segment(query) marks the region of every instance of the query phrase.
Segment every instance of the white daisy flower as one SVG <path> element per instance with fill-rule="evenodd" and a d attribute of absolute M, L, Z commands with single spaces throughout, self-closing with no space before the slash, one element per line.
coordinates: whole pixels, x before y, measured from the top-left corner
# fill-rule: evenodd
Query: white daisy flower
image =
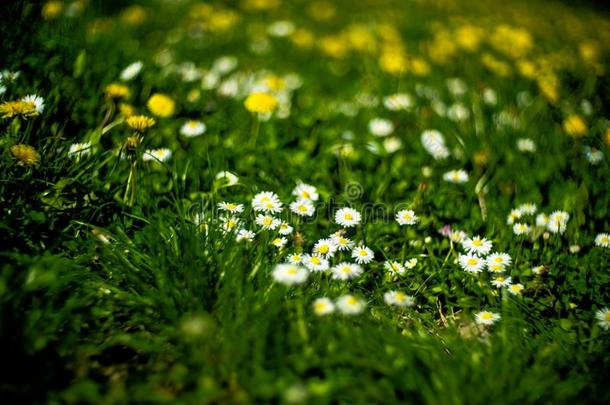
<path fill-rule="evenodd" d="M 417 258 L 413 258 L 408 260 L 404 263 L 404 267 L 407 269 L 414 269 L 418 262 Z"/>
<path fill-rule="evenodd" d="M 143 62 L 137 61 L 129 65 L 121 71 L 120 76 L 119 76 L 122 81 L 129 81 L 135 78 L 140 72 L 143 66 Z"/>
<path fill-rule="evenodd" d="M 369 248 L 363 245 L 360 245 L 352 250 L 352 257 L 357 263 L 362 264 L 367 264 L 371 262 L 374 258 L 374 252 Z"/>
<path fill-rule="evenodd" d="M 462 245 L 469 253 L 473 253 L 482 256 L 487 255 L 490 251 L 492 247 L 492 242 L 486 239 L 479 236 L 476 236 L 472 238 L 467 238 L 463 241 Z"/>
<path fill-rule="evenodd" d="M 395 218 L 399 225 L 413 225 L 417 223 L 419 219 L 418 218 L 412 210 L 401 210 L 396 213 Z"/>
<path fill-rule="evenodd" d="M 461 96 L 465 94 L 468 88 L 467 84 L 465 83 L 463 79 L 459 78 L 449 78 L 451 79 L 447 79 L 446 83 L 447 87 L 451 93 L 455 96 Z"/>
<path fill-rule="evenodd" d="M 189 137 L 196 137 L 202 135 L 206 130 L 206 126 L 203 122 L 196 120 L 190 120 L 185 123 L 181 126 L 180 133 L 184 136 Z"/>
<path fill-rule="evenodd" d="M 390 135 L 394 131 L 394 127 L 393 123 L 389 120 L 381 118 L 375 118 L 369 121 L 368 127 L 371 134 L 378 137 L 384 137 Z"/>
<path fill-rule="evenodd" d="M 406 270 L 405 268 L 400 262 L 396 261 L 387 261 L 384 263 L 384 267 L 390 274 L 395 275 L 403 275 Z"/>
<path fill-rule="evenodd" d="M 599 233 L 595 238 L 595 245 L 600 247 L 609 248 L 610 248 L 610 234 L 606 233 Z"/>
<path fill-rule="evenodd" d="M 249 230 L 244 229 L 240 229 L 237 234 L 236 237 L 236 241 L 239 242 L 243 241 L 252 242 L 256 235 L 255 233 Z"/>
<path fill-rule="evenodd" d="M 313 216 L 315 211 L 314 206 L 310 200 L 300 199 L 291 203 L 289 207 L 292 212 L 300 216 Z"/>
<path fill-rule="evenodd" d="M 231 186 L 235 185 L 239 183 L 239 179 L 234 173 L 227 171 L 221 171 L 216 174 L 215 179 L 218 180 L 224 180 L 227 184 L 227 186 Z"/>
<path fill-rule="evenodd" d="M 584 149 L 584 153 L 587 160 L 587 161 L 593 165 L 596 165 L 602 161 L 604 157 L 604 155 L 602 151 L 595 148 L 593 148 L 589 146 L 585 146 Z"/>
<path fill-rule="evenodd" d="M 44 111 L 45 103 L 44 99 L 38 95 L 30 94 L 22 98 L 22 101 L 27 102 L 33 103 L 35 105 L 35 109 L 40 115 Z"/>
<path fill-rule="evenodd" d="M 336 247 L 338 251 L 343 251 L 350 250 L 353 246 L 354 243 L 349 239 L 345 237 L 341 234 L 338 232 L 332 235 L 331 234 L 331 238 Z"/>
<path fill-rule="evenodd" d="M 519 138 L 516 143 L 517 147 L 518 150 L 522 152 L 529 153 L 534 153 L 536 150 L 536 146 L 535 142 L 531 139 L 527 138 Z"/>
<path fill-rule="evenodd" d="M 528 215 L 534 215 L 537 211 L 537 205 L 533 203 L 525 203 L 520 205 L 517 209 L 523 214 Z"/>
<path fill-rule="evenodd" d="M 521 210 L 517 209 L 512 209 L 509 214 L 507 219 L 507 223 L 508 225 L 512 225 L 514 224 L 516 220 L 520 219 L 523 215 L 523 213 Z"/>
<path fill-rule="evenodd" d="M 491 284 L 497 288 L 506 287 L 510 286 L 512 283 L 512 279 L 509 275 L 509 277 L 497 276 L 496 278 L 491 281 Z"/>
<path fill-rule="evenodd" d="M 281 224 L 281 220 L 270 215 L 268 215 L 258 214 L 255 220 L 255 223 L 260 226 L 265 230 L 273 230 L 278 228 Z"/>
<path fill-rule="evenodd" d="M 493 253 L 488 256 L 486 260 L 487 268 L 490 272 L 501 272 L 505 270 L 512 262 L 512 258 L 506 253 Z"/>
<path fill-rule="evenodd" d="M 313 303 L 313 309 L 316 316 L 322 316 L 330 314 L 335 311 L 335 306 L 331 299 L 324 297 L 315 299 Z"/>
<path fill-rule="evenodd" d="M 313 250 L 314 253 L 327 258 L 333 257 L 337 249 L 337 247 L 331 237 L 326 239 L 321 239 L 314 245 Z"/>
<path fill-rule="evenodd" d="M 383 104 L 385 108 L 391 111 L 408 110 L 412 108 L 414 104 L 413 96 L 405 93 L 397 93 L 390 95 L 386 96 L 383 100 Z"/>
<path fill-rule="evenodd" d="M 532 272 L 537 275 L 543 275 L 549 272 L 548 268 L 542 265 L 540 265 L 532 268 Z"/>
<path fill-rule="evenodd" d="M 449 151 L 445 144 L 445 140 L 442 134 L 437 130 L 432 129 L 423 131 L 421 135 L 421 142 L 425 150 L 436 160 L 441 160 L 447 158 L 449 155 Z"/>
<path fill-rule="evenodd" d="M 288 262 L 291 264 L 301 264 L 303 259 L 303 255 L 299 253 L 293 253 L 287 256 L 287 258 Z"/>
<path fill-rule="evenodd" d="M 563 211 L 554 211 L 549 217 L 549 222 L 547 228 L 550 232 L 563 234 L 565 231 L 570 217 L 568 213 Z"/>
<path fill-rule="evenodd" d="M 470 110 L 468 110 L 464 104 L 458 102 L 450 106 L 447 111 L 447 117 L 453 121 L 458 122 L 467 120 L 470 116 Z"/>
<path fill-rule="evenodd" d="M 327 259 L 318 255 L 311 255 L 305 254 L 307 255 L 303 255 L 302 264 L 309 270 L 313 272 L 320 272 L 325 271 L 329 269 L 329 263 Z"/>
<path fill-rule="evenodd" d="M 277 213 L 281 212 L 282 208 L 282 204 L 279 198 L 275 193 L 267 191 L 268 192 L 261 192 L 255 195 L 252 200 L 252 206 L 255 211 L 262 211 L 270 213 Z"/>
<path fill-rule="evenodd" d="M 281 249 L 282 248 L 286 245 L 287 241 L 288 240 L 284 237 L 277 237 L 271 241 L 271 244 L 276 247 Z"/>
<path fill-rule="evenodd" d="M 390 154 L 395 152 L 399 150 L 402 146 L 402 141 L 397 137 L 392 136 L 387 138 L 383 141 L 383 145 L 386 152 Z"/>
<path fill-rule="evenodd" d="M 275 266 L 272 274 L 274 279 L 278 282 L 285 285 L 295 285 L 304 283 L 307 280 L 309 273 L 306 269 L 300 266 L 292 264 L 279 264 Z"/>
<path fill-rule="evenodd" d="M 292 192 L 293 195 L 297 196 L 300 200 L 304 200 L 317 201 L 319 197 L 317 190 L 317 188 L 311 185 L 303 183 L 299 183 Z"/>
<path fill-rule="evenodd" d="M 415 300 L 413 297 L 406 294 L 400 291 L 388 291 L 383 296 L 384 300 L 387 305 L 392 305 L 402 307 L 411 307 L 415 304 Z"/>
<path fill-rule="evenodd" d="M 230 217 L 222 218 L 222 222 L 221 229 L 226 233 L 232 232 L 232 231 L 236 229 L 240 222 L 240 219 L 236 217 L 232 216 Z"/>
<path fill-rule="evenodd" d="M 213 71 L 222 75 L 228 73 L 237 67 L 238 61 L 236 57 L 232 56 L 221 56 L 214 61 L 212 67 L 212 71 Z"/>
<path fill-rule="evenodd" d="M 605 308 L 598 310 L 595 315 L 596 318 L 600 327 L 605 330 L 609 330 L 610 328 L 610 309 L 606 308 Z"/>
<path fill-rule="evenodd" d="M 468 182 L 469 178 L 468 174 L 465 170 L 461 169 L 457 169 L 459 170 L 452 170 L 447 172 L 443 175 L 443 179 L 448 182 L 455 183 L 459 184 L 462 183 Z"/>
<path fill-rule="evenodd" d="M 528 234 L 530 230 L 530 226 L 528 224 L 522 223 L 515 223 L 513 226 L 513 233 L 516 235 L 523 235 Z"/>
<path fill-rule="evenodd" d="M 226 202 L 222 202 L 217 205 L 219 210 L 232 213 L 239 213 L 243 212 L 244 208 L 243 204 L 238 204 Z"/>
<path fill-rule="evenodd" d="M 541 227 L 547 227 L 550 219 L 548 215 L 543 213 L 541 213 L 537 215 L 536 218 L 535 223 L 536 221 L 536 226 Z"/>
<path fill-rule="evenodd" d="M 363 269 L 360 265 L 346 262 L 342 262 L 331 268 L 332 278 L 336 280 L 347 280 L 355 278 L 361 275 L 363 271 Z"/>
<path fill-rule="evenodd" d="M 492 325 L 496 322 L 501 318 L 500 315 L 489 311 L 482 311 L 476 314 L 475 315 L 475 320 L 477 324 L 482 325 Z"/>
<path fill-rule="evenodd" d="M 485 267 L 485 260 L 475 255 L 459 255 L 458 262 L 461 268 L 466 271 L 472 273 L 480 273 Z"/>
<path fill-rule="evenodd" d="M 491 105 L 492 106 L 497 104 L 497 94 L 494 90 L 490 88 L 486 88 L 483 92 L 483 100 L 487 105 Z"/>
<path fill-rule="evenodd" d="M 159 149 L 147 150 L 145 151 L 142 157 L 143 161 L 147 161 L 164 162 L 170 159 L 172 155 L 171 150 L 164 148 L 157 148 Z"/>
<path fill-rule="evenodd" d="M 361 214 L 354 209 L 350 208 L 343 208 L 338 210 L 335 214 L 335 222 L 340 225 L 346 227 L 353 227 L 359 224 L 361 220 Z"/>
<path fill-rule="evenodd" d="M 274 22 L 267 27 L 267 32 L 270 36 L 277 37 L 286 37 L 291 35 L 295 31 L 295 26 L 293 22 L 287 20 L 278 21 Z"/>
<path fill-rule="evenodd" d="M 521 295 L 522 291 L 524 290 L 524 286 L 522 284 L 518 283 L 516 284 L 512 284 L 508 286 L 508 292 L 512 295 Z"/>
<path fill-rule="evenodd" d="M 285 222 L 281 222 L 281 223 L 278 230 L 279 234 L 284 235 L 288 235 L 292 233 L 293 231 L 293 227 L 287 223 Z"/>
<path fill-rule="evenodd" d="M 365 302 L 356 297 L 350 294 L 341 296 L 337 299 L 336 304 L 337 309 L 342 313 L 348 315 L 353 315 L 361 313 L 365 309 Z"/>
<path fill-rule="evenodd" d="M 68 154 L 71 157 L 77 158 L 78 159 L 82 157 L 91 153 L 91 144 L 87 142 L 83 143 L 75 143 L 71 145 L 70 146 Z"/>

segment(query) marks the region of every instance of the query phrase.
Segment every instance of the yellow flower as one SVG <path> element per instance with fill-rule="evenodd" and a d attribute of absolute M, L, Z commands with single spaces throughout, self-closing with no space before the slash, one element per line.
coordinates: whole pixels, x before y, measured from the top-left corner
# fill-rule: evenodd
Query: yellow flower
<path fill-rule="evenodd" d="M 270 89 L 274 91 L 279 91 L 284 89 L 285 88 L 285 84 L 284 80 L 280 77 L 272 74 L 266 76 L 263 80 L 264 84 Z"/>
<path fill-rule="evenodd" d="M 135 114 L 135 108 L 130 104 L 125 103 L 121 103 L 120 102 L 119 107 L 120 114 L 124 116 L 125 117 L 129 117 Z"/>
<path fill-rule="evenodd" d="M 147 103 L 147 107 L 152 113 L 152 114 L 162 118 L 169 117 L 173 115 L 175 111 L 175 103 L 173 99 L 166 95 L 160 93 L 156 93 L 151 96 Z"/>
<path fill-rule="evenodd" d="M 292 42 L 297 46 L 301 48 L 310 48 L 314 44 L 315 38 L 313 34 L 309 31 L 305 29 L 296 29 L 291 37 Z"/>
<path fill-rule="evenodd" d="M 132 129 L 138 132 L 143 133 L 148 129 L 155 125 L 156 121 L 152 118 L 142 115 L 135 116 L 129 116 L 126 120 L 126 124 Z"/>
<path fill-rule="evenodd" d="M 607 147 L 610 149 L 610 128 L 608 128 L 605 133 L 604 136 L 604 141 Z"/>
<path fill-rule="evenodd" d="M 49 1 L 44 4 L 41 13 L 45 20 L 49 20 L 57 18 L 61 14 L 63 7 L 63 3 L 60 1 Z"/>
<path fill-rule="evenodd" d="M 572 114 L 565 119 L 563 123 L 563 128 L 565 132 L 569 135 L 573 137 L 581 137 L 586 135 L 587 131 L 587 126 L 584 120 L 578 115 Z"/>
<path fill-rule="evenodd" d="M 430 71 L 430 67 L 429 65 L 424 59 L 420 58 L 413 58 L 410 62 L 410 68 L 413 73 L 417 76 L 424 76 L 428 75 Z"/>
<path fill-rule="evenodd" d="M 126 25 L 136 26 L 140 25 L 147 19 L 148 13 L 146 9 L 141 6 L 136 5 L 126 8 L 121 14 L 121 18 Z"/>
<path fill-rule="evenodd" d="M 465 25 L 458 28 L 455 33 L 456 37 L 456 41 L 459 46 L 468 51 L 472 52 L 477 50 L 484 36 L 484 32 L 481 28 L 469 25 Z"/>
<path fill-rule="evenodd" d="M 129 88 L 123 84 L 117 83 L 111 83 L 105 87 L 104 92 L 107 98 L 114 99 L 118 99 L 129 98 L 131 94 Z"/>
<path fill-rule="evenodd" d="M 332 35 L 321 38 L 320 43 L 320 47 L 323 53 L 331 57 L 339 59 L 344 58 L 348 55 L 349 51 L 349 43 L 342 37 L 338 35 Z"/>
<path fill-rule="evenodd" d="M 3 118 L 11 118 L 16 116 L 20 116 L 24 118 L 33 117 L 39 114 L 34 103 L 29 101 L 18 100 L 12 101 L 4 102 L 0 104 L 0 112 Z"/>
<path fill-rule="evenodd" d="M 27 166 L 36 166 L 40 161 L 40 154 L 32 146 L 24 144 L 17 144 L 10 147 L 10 152 L 14 158 L 16 158 L 19 162 L 19 164 Z"/>
<path fill-rule="evenodd" d="M 407 69 L 408 65 L 408 61 L 404 53 L 399 49 L 387 49 L 382 52 L 379 60 L 379 64 L 382 70 L 388 73 L 395 75 L 400 75 Z"/>
<path fill-rule="evenodd" d="M 278 106 L 278 102 L 276 98 L 272 95 L 267 93 L 261 92 L 256 92 L 249 95 L 245 100 L 244 104 L 247 110 L 254 113 L 272 113 Z"/>

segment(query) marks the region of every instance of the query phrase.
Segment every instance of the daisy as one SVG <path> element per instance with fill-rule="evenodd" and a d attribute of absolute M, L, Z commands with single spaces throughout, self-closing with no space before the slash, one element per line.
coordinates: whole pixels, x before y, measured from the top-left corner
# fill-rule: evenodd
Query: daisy
<path fill-rule="evenodd" d="M 74 158 L 79 159 L 85 155 L 89 155 L 91 151 L 91 147 L 90 143 L 86 142 L 84 143 L 75 143 L 71 145 L 70 146 L 68 154 L 71 157 L 76 157 Z"/>
<path fill-rule="evenodd" d="M 492 312 L 486 311 L 482 311 L 476 314 L 475 315 L 475 320 L 477 324 L 482 325 L 492 325 L 500 319 L 500 315 Z"/>
<path fill-rule="evenodd" d="M 394 274 L 401 275 L 406 271 L 406 270 L 404 266 L 400 263 L 396 261 L 386 261 L 384 264 L 384 268 L 391 274 L 396 275 Z"/>
<path fill-rule="evenodd" d="M 443 136 L 439 131 L 435 130 L 424 130 L 421 135 L 421 142 L 425 150 L 436 160 L 441 160 L 447 158 L 449 155 L 449 151 L 445 144 L 445 140 Z"/>
<path fill-rule="evenodd" d="M 610 234 L 606 233 L 599 233 L 595 238 L 595 245 L 600 247 L 609 248 L 610 248 Z"/>
<path fill-rule="evenodd" d="M 222 221 L 222 230 L 226 233 L 228 233 L 236 229 L 237 225 L 239 225 L 240 219 L 236 217 L 230 216 L 232 217 L 223 218 Z"/>
<path fill-rule="evenodd" d="M 610 328 L 610 311 L 607 307 L 597 311 L 595 316 L 598 321 L 599 326 L 603 329 L 605 330 L 609 330 Z"/>
<path fill-rule="evenodd" d="M 249 230 L 244 229 L 240 229 L 237 234 L 236 237 L 236 241 L 239 242 L 243 241 L 252 242 L 256 235 L 255 233 Z"/>
<path fill-rule="evenodd" d="M 278 248 L 282 248 L 286 245 L 287 241 L 288 240 L 284 237 L 278 237 L 271 241 L 271 244 Z"/>
<path fill-rule="evenodd" d="M 273 230 L 277 228 L 281 225 L 281 220 L 277 219 L 270 215 L 266 215 L 258 214 L 255 220 L 255 223 L 260 226 L 265 230 Z"/>
<path fill-rule="evenodd" d="M 388 137 L 390 138 L 386 138 L 383 142 L 383 145 L 387 153 L 391 154 L 399 150 L 402 146 L 402 142 L 400 138 L 394 137 Z"/>
<path fill-rule="evenodd" d="M 390 95 L 386 96 L 383 100 L 383 104 L 385 108 L 391 111 L 407 110 L 411 108 L 414 104 L 413 96 L 405 93 L 397 93 Z"/>
<path fill-rule="evenodd" d="M 527 138 L 521 138 L 519 139 L 518 139 L 516 144 L 519 151 L 528 153 L 532 153 L 536 151 L 536 146 L 535 142 L 531 139 Z"/>
<path fill-rule="evenodd" d="M 513 226 L 513 233 L 516 235 L 521 235 L 528 234 L 530 230 L 530 226 L 526 224 L 522 223 L 515 223 Z"/>
<path fill-rule="evenodd" d="M 565 232 L 567 225 L 568 220 L 569 222 L 569 214 L 563 211 L 554 211 L 549 217 L 549 222 L 547 228 L 550 232 L 563 234 Z"/>
<path fill-rule="evenodd" d="M 418 218 L 412 210 L 401 210 L 396 213 L 396 214 L 395 218 L 399 225 L 413 225 L 418 222 Z"/>
<path fill-rule="evenodd" d="M 303 200 L 317 201 L 319 197 L 316 187 L 303 183 L 299 183 L 292 192 L 292 194 Z"/>
<path fill-rule="evenodd" d="M 413 297 L 405 294 L 405 293 L 398 291 L 388 291 L 383 296 L 384 300 L 387 305 L 392 305 L 402 307 L 411 307 L 416 303 Z"/>
<path fill-rule="evenodd" d="M 302 264 L 309 270 L 313 272 L 320 272 L 328 270 L 329 266 L 328 260 L 318 255 L 304 255 L 302 260 Z"/>
<path fill-rule="evenodd" d="M 288 262 L 291 264 L 301 264 L 303 259 L 303 255 L 299 253 L 293 253 L 287 256 L 287 258 Z"/>
<path fill-rule="evenodd" d="M 500 272 L 504 271 L 506 267 L 512 263 L 512 259 L 509 254 L 503 253 L 492 253 L 487 257 L 486 261 L 487 267 L 490 272 Z"/>
<path fill-rule="evenodd" d="M 469 253 L 473 253 L 479 255 L 487 255 L 490 251 L 492 247 L 492 242 L 486 239 L 479 236 L 472 238 L 466 238 L 463 242 L 463 246 Z"/>
<path fill-rule="evenodd" d="M 509 277 L 498 276 L 493 280 L 491 282 L 492 285 L 499 288 L 503 287 L 507 287 L 511 285 L 512 283 L 512 279 L 509 275 Z"/>
<path fill-rule="evenodd" d="M 448 172 L 447 172 L 443 175 L 443 179 L 448 182 L 460 184 L 460 183 L 464 183 L 468 181 L 469 177 L 468 173 L 464 170 L 460 169 L 456 170 L 452 170 Z"/>
<path fill-rule="evenodd" d="M 180 133 L 184 136 L 189 137 L 196 137 L 202 135 L 206 130 L 206 126 L 203 122 L 195 120 L 190 120 L 185 123 L 181 126 Z"/>
<path fill-rule="evenodd" d="M 316 316 L 322 316 L 330 314 L 335 311 L 335 306 L 331 299 L 323 297 L 316 299 L 313 303 L 313 309 Z"/>
<path fill-rule="evenodd" d="M 537 211 L 537 205 L 533 203 L 525 203 L 520 205 L 517 209 L 523 213 L 523 214 L 530 215 L 534 215 Z"/>
<path fill-rule="evenodd" d="M 281 212 L 282 204 L 279 198 L 275 193 L 266 191 L 268 192 L 262 192 L 255 195 L 252 200 L 252 206 L 255 211 L 262 211 L 270 213 L 277 213 Z"/>
<path fill-rule="evenodd" d="M 532 268 L 532 272 L 537 275 L 543 275 L 549 272 L 549 269 L 542 265 L 538 266 L 536 266 Z"/>
<path fill-rule="evenodd" d="M 332 278 L 338 280 L 347 280 L 355 278 L 361 275 L 363 271 L 363 269 L 360 265 L 346 262 L 342 262 L 331 268 Z"/>
<path fill-rule="evenodd" d="M 341 296 L 337 299 L 336 304 L 337 309 L 342 313 L 348 315 L 353 315 L 361 313 L 365 307 L 365 303 L 361 300 L 350 294 Z"/>
<path fill-rule="evenodd" d="M 337 249 L 337 247 L 332 239 L 328 238 L 329 239 L 321 239 L 315 244 L 313 248 L 313 252 L 323 257 L 329 258 L 334 256 Z"/>
<path fill-rule="evenodd" d="M 548 215 L 543 213 L 541 213 L 537 215 L 536 218 L 535 223 L 536 221 L 536 226 L 541 227 L 547 227 L 550 219 Z"/>
<path fill-rule="evenodd" d="M 238 204 L 226 202 L 222 202 L 217 205 L 219 210 L 232 213 L 239 213 L 243 212 L 244 207 L 243 204 Z"/>
<path fill-rule="evenodd" d="M 291 264 L 279 264 L 275 266 L 272 274 L 274 279 L 278 282 L 285 285 L 295 285 L 304 283 L 307 279 L 309 274 L 306 269 L 297 265 Z"/>
<path fill-rule="evenodd" d="M 119 78 L 123 81 L 129 81 L 135 78 L 140 72 L 143 66 L 143 62 L 138 61 L 129 65 L 125 68 L 123 70 L 120 74 Z"/>
<path fill-rule="evenodd" d="M 368 123 L 369 132 L 375 136 L 380 137 L 384 137 L 390 135 L 394 130 L 394 126 L 390 120 L 379 118 L 374 118 Z"/>
<path fill-rule="evenodd" d="M 279 234 L 284 235 L 288 235 L 292 233 L 293 231 L 293 227 L 287 223 L 285 222 L 281 222 L 281 223 L 278 230 Z"/>
<path fill-rule="evenodd" d="M 512 284 L 508 286 L 508 292 L 512 295 L 521 295 L 522 291 L 523 291 L 524 287 L 522 284 L 518 283 L 516 284 Z"/>
<path fill-rule="evenodd" d="M 335 222 L 342 226 L 347 227 L 351 227 L 355 226 L 359 224 L 361 220 L 361 214 L 357 211 L 351 208 L 343 208 L 338 210 L 335 214 Z"/>
<path fill-rule="evenodd" d="M 22 98 L 22 101 L 34 104 L 36 112 L 40 114 L 44 111 L 45 103 L 43 98 L 37 95 L 31 94 Z"/>
<path fill-rule="evenodd" d="M 458 262 L 462 269 L 468 272 L 473 273 L 480 273 L 484 269 L 485 265 L 485 260 L 475 255 L 459 255 Z"/>
<path fill-rule="evenodd" d="M 171 158 L 172 154 L 171 150 L 164 148 L 158 148 L 160 149 L 146 150 L 142 157 L 143 161 L 153 161 L 164 162 Z"/>
<path fill-rule="evenodd" d="M 349 239 L 345 237 L 341 234 L 338 232 L 332 235 L 331 234 L 331 238 L 336 247 L 338 251 L 343 251 L 350 250 L 353 246 L 353 242 Z"/>
<path fill-rule="evenodd" d="M 517 209 L 512 209 L 509 214 L 507 219 L 507 223 L 508 225 L 512 225 L 514 224 L 516 220 L 520 219 L 523 215 L 523 213 L 521 210 Z"/>
<path fill-rule="evenodd" d="M 292 212 L 300 216 L 314 216 L 315 209 L 311 201 L 303 199 L 300 199 L 291 203 L 289 207 Z"/>
<path fill-rule="evenodd" d="M 352 257 L 357 263 L 362 264 L 367 264 L 371 262 L 374 258 L 374 252 L 369 248 L 363 245 L 360 245 L 352 250 Z"/>
<path fill-rule="evenodd" d="M 408 260 L 404 263 L 404 267 L 407 269 L 414 269 L 418 262 L 417 258 L 413 258 Z"/>

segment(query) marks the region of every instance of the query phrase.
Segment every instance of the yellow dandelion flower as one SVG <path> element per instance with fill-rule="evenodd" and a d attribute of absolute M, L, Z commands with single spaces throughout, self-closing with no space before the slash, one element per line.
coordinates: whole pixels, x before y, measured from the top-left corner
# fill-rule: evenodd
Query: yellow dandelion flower
<path fill-rule="evenodd" d="M 382 70 L 393 75 L 400 75 L 407 69 L 408 65 L 408 61 L 405 55 L 401 50 L 397 49 L 387 49 L 382 52 L 379 60 L 379 64 Z"/>
<path fill-rule="evenodd" d="M 604 136 L 604 141 L 607 147 L 610 149 L 610 128 L 608 128 L 605 133 Z"/>
<path fill-rule="evenodd" d="M 141 25 L 146 19 L 148 15 L 147 10 L 141 6 L 135 5 L 127 8 L 121 13 L 121 17 L 122 21 L 128 25 L 135 26 Z"/>
<path fill-rule="evenodd" d="M 59 17 L 63 9 L 63 3 L 60 1 L 49 1 L 44 4 L 41 12 L 42 16 L 45 20 L 50 20 Z"/>
<path fill-rule="evenodd" d="M 309 31 L 305 29 L 296 29 L 291 37 L 292 42 L 298 47 L 303 48 L 310 48 L 313 46 L 315 39 L 314 35 Z"/>
<path fill-rule="evenodd" d="M 2 116 L 2 118 L 12 118 L 18 116 L 25 118 L 33 117 L 39 115 L 39 113 L 34 102 L 22 100 L 12 101 L 4 102 L 0 104 L 0 113 Z"/>
<path fill-rule="evenodd" d="M 235 12 L 230 10 L 218 10 L 212 14 L 209 18 L 207 22 L 207 26 L 211 32 L 218 32 L 227 31 L 238 23 L 241 17 Z"/>
<path fill-rule="evenodd" d="M 279 91 L 284 89 L 285 87 L 285 81 L 280 77 L 276 75 L 271 74 L 266 76 L 263 80 L 264 84 L 270 89 L 274 91 Z"/>
<path fill-rule="evenodd" d="M 126 120 L 126 124 L 132 129 L 138 132 L 143 133 L 148 129 L 155 125 L 156 121 L 152 118 L 142 115 L 135 116 L 129 116 Z"/>
<path fill-rule="evenodd" d="M 35 148 L 29 145 L 23 144 L 17 144 L 10 147 L 10 152 L 14 158 L 16 158 L 19 162 L 19 164 L 26 166 L 36 166 L 40 161 L 40 155 Z"/>
<path fill-rule="evenodd" d="M 572 114 L 565 119 L 563 123 L 563 128 L 565 132 L 569 135 L 573 137 L 581 137 L 586 135 L 587 131 L 587 126 L 583 118 L 576 114 Z"/>
<path fill-rule="evenodd" d="M 135 108 L 130 104 L 124 103 L 120 103 L 119 106 L 119 113 L 125 117 L 130 117 L 135 114 Z"/>
<path fill-rule="evenodd" d="M 320 49 L 324 54 L 333 58 L 340 59 L 344 58 L 348 56 L 349 50 L 349 43 L 342 37 L 338 35 L 329 35 L 331 36 L 326 36 L 320 39 Z"/>
<path fill-rule="evenodd" d="M 529 79 L 534 79 L 537 73 L 537 70 L 535 64 L 530 61 L 526 60 L 519 60 L 516 65 L 518 70 L 521 75 Z"/>
<path fill-rule="evenodd" d="M 424 76 L 428 75 L 430 71 L 430 67 L 429 65 L 424 59 L 420 58 L 412 58 L 410 62 L 410 69 L 414 75 L 419 76 Z"/>
<path fill-rule="evenodd" d="M 537 82 L 539 89 L 541 93 L 549 102 L 553 104 L 557 102 L 559 98 L 559 81 L 557 77 L 553 74 L 543 74 L 538 77 Z"/>
<path fill-rule="evenodd" d="M 168 96 L 164 94 L 159 93 L 155 93 L 148 99 L 147 106 L 153 115 L 164 118 L 169 117 L 173 115 L 175 111 L 175 103 L 173 99 Z"/>
<path fill-rule="evenodd" d="M 311 17 L 319 21 L 323 21 L 332 19 L 336 14 L 336 7 L 332 4 L 328 2 L 322 1 L 316 1 L 311 3 L 308 9 L 308 12 Z"/>
<path fill-rule="evenodd" d="M 267 93 L 261 92 L 256 92 L 249 95 L 246 99 L 244 103 L 245 108 L 249 111 L 253 113 L 271 113 L 276 110 L 278 106 L 278 102 L 276 98 L 272 95 Z"/>
<path fill-rule="evenodd" d="M 277 8 L 280 4 L 280 0 L 245 0 L 243 4 L 244 8 L 254 10 L 267 10 Z"/>
<path fill-rule="evenodd" d="M 111 83 L 105 87 L 104 92 L 107 98 L 112 99 L 118 99 L 129 98 L 131 94 L 129 88 L 123 84 L 117 83 Z"/>
<path fill-rule="evenodd" d="M 455 33 L 456 37 L 456 41 L 459 46 L 464 49 L 470 52 L 473 52 L 477 50 L 484 36 L 484 30 L 478 27 L 470 25 L 465 25 L 458 28 Z"/>

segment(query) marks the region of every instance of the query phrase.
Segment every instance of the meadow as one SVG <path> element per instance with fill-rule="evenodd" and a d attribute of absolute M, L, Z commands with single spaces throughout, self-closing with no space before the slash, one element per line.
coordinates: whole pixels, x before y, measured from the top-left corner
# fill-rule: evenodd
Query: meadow
<path fill-rule="evenodd" d="M 385 0 L 215 0 L 8 1 L 0 5 L 4 21 L 0 26 L 0 398 L 2 404 L 244 403 L 365 404 L 609 403 L 610 368 L 610 15 L 607 11 L 555 1 Z"/>

